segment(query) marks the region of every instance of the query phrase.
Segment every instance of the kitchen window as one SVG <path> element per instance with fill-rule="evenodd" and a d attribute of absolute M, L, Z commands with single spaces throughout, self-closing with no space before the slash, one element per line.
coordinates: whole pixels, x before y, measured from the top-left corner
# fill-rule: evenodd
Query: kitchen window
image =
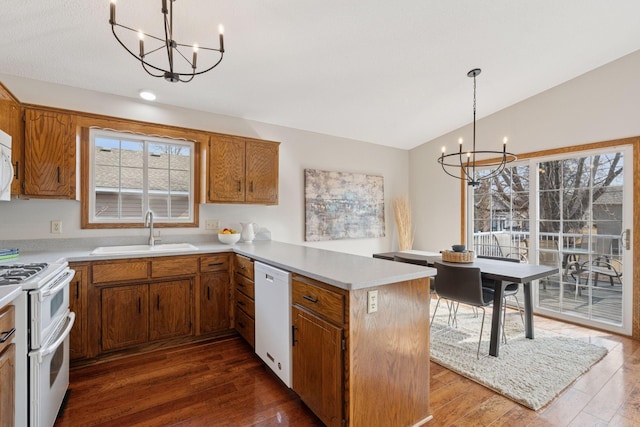
<path fill-rule="evenodd" d="M 153 211 L 155 220 L 161 224 L 195 226 L 194 180 L 195 152 L 196 144 L 190 141 L 97 129 L 89 129 L 88 224 L 104 224 L 142 226 L 147 210 Z"/>

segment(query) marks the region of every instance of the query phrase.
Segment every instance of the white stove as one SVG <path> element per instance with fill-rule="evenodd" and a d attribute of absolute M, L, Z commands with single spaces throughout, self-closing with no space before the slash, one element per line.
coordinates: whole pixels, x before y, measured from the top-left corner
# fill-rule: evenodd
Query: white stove
<path fill-rule="evenodd" d="M 25 367 L 20 369 L 16 368 L 16 383 L 22 382 L 29 385 L 25 398 L 28 403 L 28 426 L 33 427 L 52 427 L 67 392 L 69 381 L 69 334 L 75 320 L 75 314 L 69 310 L 69 285 L 75 273 L 69 268 L 66 262 L 53 263 L 7 264 L 0 264 L 0 285 L 20 285 L 26 296 L 28 330 L 23 327 L 26 340 L 25 349 L 16 353 L 16 358 L 22 359 L 16 364 Z M 16 404 L 23 397 L 16 395 Z"/>
<path fill-rule="evenodd" d="M 65 262 L 60 263 L 39 263 L 17 264 L 10 264 L 0 265 L 0 286 L 7 285 L 21 285 L 24 290 L 38 289 L 42 287 L 65 270 L 69 265 Z"/>

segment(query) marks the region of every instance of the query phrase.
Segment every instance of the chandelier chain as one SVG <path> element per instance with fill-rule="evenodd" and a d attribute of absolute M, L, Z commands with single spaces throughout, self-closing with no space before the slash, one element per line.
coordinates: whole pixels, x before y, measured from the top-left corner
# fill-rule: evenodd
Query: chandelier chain
<path fill-rule="evenodd" d="M 480 185 L 480 180 L 486 180 L 494 178 L 504 170 L 507 164 L 517 160 L 517 157 L 512 153 L 506 151 L 506 146 L 507 138 L 504 137 L 502 151 L 486 150 L 476 150 L 476 135 L 477 83 L 476 78 L 481 72 L 480 68 L 475 68 L 467 73 L 467 76 L 473 78 L 473 112 L 472 135 L 472 150 L 467 151 L 463 151 L 462 142 L 462 137 L 459 141 L 459 148 L 457 153 L 445 154 L 445 147 L 443 147 L 441 156 L 437 160 L 446 174 L 455 178 L 466 181 L 469 186 L 475 187 Z M 476 172 L 476 167 L 485 167 L 489 169 L 488 173 L 479 176 Z M 483 154 L 485 156 L 496 156 L 496 158 L 482 159 Z"/>

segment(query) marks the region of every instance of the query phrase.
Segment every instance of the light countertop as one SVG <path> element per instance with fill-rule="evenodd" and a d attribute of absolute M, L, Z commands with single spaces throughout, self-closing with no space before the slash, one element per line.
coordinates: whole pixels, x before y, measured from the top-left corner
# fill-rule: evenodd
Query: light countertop
<path fill-rule="evenodd" d="M 0 286 L 0 309 L 11 302 L 20 295 L 22 289 L 20 285 L 8 285 L 6 286 Z"/>
<path fill-rule="evenodd" d="M 91 255 L 88 249 L 71 250 L 67 247 L 60 249 L 53 247 L 30 251 L 22 251 L 19 257 L 2 261 L 3 264 L 39 262 L 57 262 L 61 261 L 78 262 L 148 257 L 187 255 L 226 252 L 235 252 L 284 270 L 302 275 L 348 290 L 354 290 L 384 285 L 403 281 L 435 276 L 436 270 L 432 268 L 321 249 L 273 241 L 255 241 L 251 243 L 238 243 L 234 245 L 226 245 L 219 243 L 194 243 L 198 250 L 167 252 L 158 252 L 146 254 L 112 255 Z"/>

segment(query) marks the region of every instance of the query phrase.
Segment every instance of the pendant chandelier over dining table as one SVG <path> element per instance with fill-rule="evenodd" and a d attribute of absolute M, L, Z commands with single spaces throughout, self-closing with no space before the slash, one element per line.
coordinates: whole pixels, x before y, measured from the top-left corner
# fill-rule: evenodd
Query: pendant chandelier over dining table
<path fill-rule="evenodd" d="M 173 14 L 173 3 L 177 0 L 161 0 L 162 4 L 161 10 L 164 20 L 164 37 L 158 37 L 116 22 L 116 0 L 111 0 L 110 7 L 110 23 L 114 37 L 127 52 L 140 61 L 143 69 L 150 75 L 154 77 L 162 77 L 171 82 L 189 82 L 196 76 L 207 72 L 213 69 L 222 61 L 224 53 L 224 46 L 223 27 L 219 26 L 219 48 L 202 47 L 195 44 L 187 44 L 179 43 L 174 39 Z M 130 49 L 117 34 L 116 28 L 138 33 L 138 54 L 134 53 L 135 48 Z M 161 65 L 161 62 L 151 63 L 149 56 L 166 50 L 166 65 Z M 198 71 L 197 64 L 199 51 L 206 53 L 206 68 Z M 151 49 L 145 49 L 145 38 L 151 39 L 155 43 Z M 187 54 L 182 52 L 180 48 L 192 49 L 191 60 L 189 60 Z M 154 59 L 161 60 L 162 55 L 154 55 Z"/>
<path fill-rule="evenodd" d="M 480 185 L 480 181 L 491 179 L 499 175 L 505 168 L 507 164 L 517 160 L 516 155 L 506 151 L 507 136 L 503 140 L 503 146 L 501 151 L 485 150 L 476 150 L 476 78 L 481 72 L 481 68 L 475 68 L 468 72 L 467 76 L 473 79 L 473 131 L 472 150 L 468 151 L 463 151 L 463 141 L 461 137 L 459 140 L 459 149 L 457 153 L 445 154 L 445 147 L 442 148 L 442 154 L 437 160 L 445 173 L 455 178 L 467 181 L 467 184 L 475 187 Z M 477 165 L 488 172 L 479 176 L 476 172 Z"/>

